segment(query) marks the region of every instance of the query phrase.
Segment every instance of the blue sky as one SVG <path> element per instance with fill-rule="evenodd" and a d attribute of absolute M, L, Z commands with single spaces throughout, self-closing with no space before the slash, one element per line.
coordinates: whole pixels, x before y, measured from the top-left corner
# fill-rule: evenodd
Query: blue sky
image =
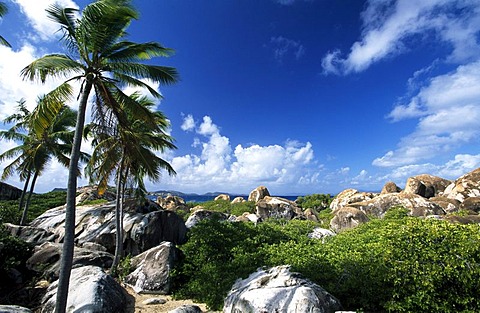
<path fill-rule="evenodd" d="M 387 181 L 393 181 L 403 188 L 408 177 L 425 173 L 453 179 L 480 166 L 479 142 L 480 120 L 480 0 L 427 0 L 421 1 L 361 0 L 247 0 L 243 1 L 137 0 L 135 4 L 142 16 L 128 28 L 129 39 L 137 42 L 156 41 L 177 51 L 173 57 L 156 59 L 155 63 L 177 67 L 182 80 L 174 86 L 156 86 L 165 97 L 158 106 L 171 120 L 171 132 L 178 148 L 163 155 L 174 167 L 178 174 L 174 177 L 164 176 L 160 183 L 147 183 L 149 190 L 168 189 L 200 193 L 212 191 L 247 193 L 259 185 L 266 185 L 271 193 L 279 195 L 322 193 L 336 193 L 347 188 L 378 192 Z M 10 10 L 0 23 L 0 33 L 12 44 L 12 48 L 0 47 L 0 119 L 13 113 L 16 102 L 23 97 L 32 108 L 37 96 L 48 91 L 59 82 L 49 81 L 44 85 L 22 81 L 19 75 L 20 69 L 45 53 L 62 52 L 56 26 L 45 17 L 44 10 L 53 0 L 6 0 Z M 66 185 L 66 171 L 54 161 L 38 182 L 37 191 L 42 192 Z M 83 8 L 89 1 L 60 0 L 64 6 Z M 0 153 L 13 146 L 14 142 L 1 142 Z M 20 186 L 18 178 L 12 177 L 6 182 Z M 92 151 L 86 142 L 82 150 Z M 83 178 L 78 185 L 88 183 Z"/>

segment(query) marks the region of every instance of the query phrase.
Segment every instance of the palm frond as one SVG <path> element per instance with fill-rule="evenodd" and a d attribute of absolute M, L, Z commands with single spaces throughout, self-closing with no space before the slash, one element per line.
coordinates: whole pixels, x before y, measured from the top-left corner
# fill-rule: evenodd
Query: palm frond
<path fill-rule="evenodd" d="M 23 68 L 21 72 L 21 76 L 25 79 L 33 81 L 37 79 L 44 83 L 48 76 L 55 77 L 67 77 L 74 73 L 82 73 L 86 71 L 86 69 L 84 65 L 76 61 L 65 55 L 59 54 L 50 54 L 42 57 L 34 61 L 24 68 Z"/>
<path fill-rule="evenodd" d="M 63 38 L 66 43 L 68 48 L 72 51 L 78 49 L 75 38 L 76 28 L 76 23 L 77 19 L 76 17 L 78 10 L 74 8 L 64 8 L 56 3 L 49 6 L 46 10 L 48 18 L 55 22 L 59 24 L 64 33 Z"/>
<path fill-rule="evenodd" d="M 107 50 L 102 53 L 102 57 L 108 58 L 110 62 L 132 62 L 142 60 L 148 60 L 154 57 L 168 57 L 174 54 L 174 50 L 169 48 L 164 47 L 157 42 L 137 43 L 126 41 L 121 41 L 113 45 Z"/>
<path fill-rule="evenodd" d="M 127 81 L 125 76 L 132 76 L 138 79 L 147 78 L 154 82 L 158 82 L 162 84 L 169 85 L 178 82 L 179 78 L 178 72 L 175 68 L 171 67 L 150 65 L 139 63 L 121 62 L 123 63 L 110 63 L 109 68 L 113 73 L 113 77 L 120 80 L 120 81 L 125 80 L 126 82 L 135 86 L 134 81 L 130 79 L 132 81 Z M 142 86 L 142 84 L 138 84 L 138 86 Z"/>

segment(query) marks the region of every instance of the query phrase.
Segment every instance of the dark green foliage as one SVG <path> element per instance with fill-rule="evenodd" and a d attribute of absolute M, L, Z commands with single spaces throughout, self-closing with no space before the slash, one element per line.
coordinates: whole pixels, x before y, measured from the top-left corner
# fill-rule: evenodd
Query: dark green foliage
<path fill-rule="evenodd" d="M 33 194 L 29 209 L 27 221 L 28 222 L 39 216 L 47 210 L 56 207 L 60 206 L 65 204 L 66 200 L 66 191 L 53 191 L 48 193 L 40 194 Z M 9 223 L 18 224 L 22 213 L 18 211 L 18 200 L 8 200 L 4 201 L 0 201 L 0 223 Z"/>
<path fill-rule="evenodd" d="M 219 310 L 223 305 L 223 301 L 234 282 L 240 277 L 244 278 L 261 266 L 267 263 L 266 255 L 262 250 L 272 244 L 299 238 L 307 238 L 306 234 L 314 227 L 311 222 L 303 221 L 261 223 L 256 226 L 252 223 L 239 223 L 221 222 L 217 220 L 205 220 L 190 230 L 188 242 L 181 248 L 185 255 L 184 262 L 174 272 L 175 296 L 181 298 L 191 298 L 205 303 L 213 309 Z"/>
<path fill-rule="evenodd" d="M 324 243 L 306 236 L 316 224 L 300 221 L 271 221 L 255 225 L 248 223 L 232 223 L 213 221 L 204 221 L 191 230 L 189 243 L 181 247 L 186 257 L 182 265 L 175 270 L 176 297 L 189 297 L 207 303 L 212 309 L 219 309 L 223 304 L 223 299 L 237 278 L 244 278 L 261 266 L 292 265 L 293 270 L 301 273 L 324 288 L 340 300 L 345 309 L 372 312 L 480 312 L 480 299 L 477 294 L 480 289 L 480 225 L 460 225 L 443 221 L 406 217 L 405 209 L 393 209 L 384 219 L 376 219 L 331 238 Z"/>
<path fill-rule="evenodd" d="M 319 211 L 329 208 L 331 201 L 332 203 L 333 197 L 329 194 L 311 194 L 313 195 L 302 196 L 298 197 L 295 202 L 297 203 L 297 205 L 304 209 L 310 208 L 315 209 Z"/>
<path fill-rule="evenodd" d="M 238 216 L 242 215 L 244 212 L 255 213 L 255 202 L 249 201 L 238 203 L 231 203 L 230 201 L 222 200 L 215 200 L 217 201 L 211 200 L 213 201 L 209 201 L 202 203 L 198 203 L 206 210 L 214 211 L 233 215 Z"/>

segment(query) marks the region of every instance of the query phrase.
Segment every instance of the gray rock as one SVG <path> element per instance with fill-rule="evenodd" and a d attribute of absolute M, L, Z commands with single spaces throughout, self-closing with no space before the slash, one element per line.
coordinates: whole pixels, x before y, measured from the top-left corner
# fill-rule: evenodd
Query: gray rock
<path fill-rule="evenodd" d="M 60 258 L 64 244 L 54 243 L 50 243 L 46 242 L 36 247 L 33 255 L 27 260 L 26 264 L 28 269 L 41 273 L 51 281 L 58 279 L 60 264 Z M 111 266 L 114 256 L 107 252 L 101 251 L 96 251 L 83 248 L 75 247 L 72 267 L 75 268 L 90 265 L 108 269 Z"/>
<path fill-rule="evenodd" d="M 20 198 L 22 193 L 22 190 L 18 188 L 0 181 L 0 200 L 16 200 Z"/>
<path fill-rule="evenodd" d="M 173 310 L 168 311 L 168 313 L 202 313 L 202 311 L 199 306 L 193 305 L 183 305 Z"/>
<path fill-rule="evenodd" d="M 124 312 L 127 301 L 125 292 L 119 284 L 111 277 L 103 272 L 102 268 L 92 266 L 83 267 L 72 269 L 69 287 L 69 292 L 67 304 L 67 312 L 90 312 L 94 313 L 109 312 Z M 54 312 L 58 280 L 51 284 L 42 300 L 42 313 L 47 313 Z"/>
<path fill-rule="evenodd" d="M 178 249 L 170 242 L 164 242 L 156 247 L 150 249 L 131 259 L 131 264 L 134 271 L 125 277 L 124 281 L 133 288 L 135 292 L 140 293 L 169 294 L 170 290 L 170 272 L 179 257 Z"/>
<path fill-rule="evenodd" d="M 401 188 L 396 185 L 395 183 L 390 181 L 385 184 L 381 191 L 381 194 L 396 193 L 401 191 Z"/>
<path fill-rule="evenodd" d="M 367 214 L 370 214 L 377 217 L 382 218 L 389 209 L 393 207 L 403 207 L 409 210 L 409 215 L 414 216 L 441 215 L 446 214 L 440 206 L 419 195 L 407 193 L 392 193 L 377 196 L 368 201 L 353 203 L 349 205 L 362 211 Z"/>
<path fill-rule="evenodd" d="M 155 305 L 164 304 L 168 301 L 162 298 L 150 298 L 143 301 L 142 304 L 147 305 Z"/>
<path fill-rule="evenodd" d="M 125 211 L 123 220 L 124 226 L 124 254 L 136 255 L 153 247 L 164 241 L 170 241 L 176 244 L 183 244 L 186 240 L 186 228 L 183 219 L 174 212 L 165 210 L 157 210 L 146 214 L 137 212 L 136 207 L 132 206 Z M 96 243 L 105 247 L 109 253 L 114 253 L 115 247 L 115 235 L 116 231 L 115 226 L 114 204 L 95 205 L 76 206 L 76 217 L 75 238 L 77 245 L 82 246 L 88 242 Z M 47 211 L 32 221 L 31 226 L 37 229 L 51 233 L 55 236 L 55 242 L 62 242 L 64 235 L 64 228 L 65 208 L 62 206 Z"/>
<path fill-rule="evenodd" d="M 30 309 L 23 307 L 15 305 L 0 305 L 0 313 L 32 313 L 32 311 Z"/>
<path fill-rule="evenodd" d="M 451 183 L 451 181 L 446 179 L 441 178 L 436 176 L 426 174 L 422 174 L 408 178 L 405 188 L 403 192 L 409 194 L 414 194 L 419 195 L 425 198 L 429 198 L 437 196 L 443 192 Z"/>
<path fill-rule="evenodd" d="M 330 222 L 330 228 L 337 233 L 338 233 L 344 230 L 356 227 L 361 224 L 369 221 L 367 215 L 362 211 L 356 208 L 352 207 L 343 207 L 338 209 L 337 209 L 334 216 Z"/>
<path fill-rule="evenodd" d="M 308 234 L 308 236 L 309 238 L 322 240 L 322 242 L 324 242 L 326 238 L 331 237 L 336 235 L 335 233 L 328 229 L 321 228 L 319 227 L 315 227 L 312 232 Z"/>
<path fill-rule="evenodd" d="M 295 273 L 290 272 L 290 266 L 280 266 L 264 270 L 260 269 L 243 280 L 238 280 L 233 286 L 226 298 L 223 312 L 227 313 L 266 312 L 302 313 L 319 312 L 331 313 L 342 309 L 339 301 L 319 286 Z"/>
<path fill-rule="evenodd" d="M 330 209 L 335 213 L 335 211 L 343 207 L 350 206 L 350 204 L 355 203 L 367 201 L 372 199 L 378 195 L 378 194 L 367 192 L 360 192 L 355 189 L 346 189 L 338 194 L 332 201 L 330 205 Z"/>
<path fill-rule="evenodd" d="M 305 218 L 302 211 L 295 202 L 279 197 L 274 197 L 266 196 L 262 199 L 256 202 L 256 215 L 260 217 L 263 221 L 269 218 L 273 218 L 290 220 L 298 216 Z"/>
<path fill-rule="evenodd" d="M 444 191 L 443 195 L 451 199 L 456 199 L 461 202 L 470 197 L 480 197 L 480 168 L 478 168 L 462 176 L 449 185 Z"/>
<path fill-rule="evenodd" d="M 214 200 L 215 201 L 221 200 L 226 201 L 230 201 L 230 195 L 226 194 L 221 194 L 217 196 L 216 196 Z"/>
<path fill-rule="evenodd" d="M 189 229 L 195 226 L 200 222 L 203 220 L 208 219 L 215 218 L 224 221 L 228 220 L 230 216 L 227 214 L 222 213 L 218 212 L 201 209 L 197 209 L 191 214 L 185 223 L 186 227 Z"/>
<path fill-rule="evenodd" d="M 53 233 L 47 230 L 39 228 L 28 226 L 24 226 L 16 225 L 8 223 L 3 224 L 10 234 L 20 237 L 23 240 L 30 243 L 41 244 L 45 242 L 55 241 L 56 237 Z"/>
<path fill-rule="evenodd" d="M 470 197 L 468 198 L 467 198 L 461 203 L 460 208 L 461 210 L 472 211 L 470 212 L 480 213 L 480 197 Z"/>
<path fill-rule="evenodd" d="M 238 196 L 240 197 L 237 197 L 232 200 L 232 204 L 238 203 L 242 203 L 247 201 L 242 197 Z"/>
<path fill-rule="evenodd" d="M 260 186 L 251 191 L 248 198 L 248 201 L 252 201 L 256 203 L 257 202 L 267 196 L 270 196 L 270 194 L 268 190 L 265 186 Z"/>

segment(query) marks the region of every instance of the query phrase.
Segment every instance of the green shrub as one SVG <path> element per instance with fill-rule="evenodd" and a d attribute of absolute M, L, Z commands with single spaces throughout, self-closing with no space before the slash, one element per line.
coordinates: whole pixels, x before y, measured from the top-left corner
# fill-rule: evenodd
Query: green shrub
<path fill-rule="evenodd" d="M 66 203 L 66 191 L 53 191 L 48 193 L 40 194 L 34 194 L 32 195 L 27 217 L 28 222 L 34 219 L 49 209 L 63 205 Z M 9 223 L 18 224 L 22 213 L 18 211 L 19 200 L 5 200 L 0 202 L 0 223 Z"/>
<path fill-rule="evenodd" d="M 329 208 L 330 205 L 333 199 L 331 195 L 329 194 L 311 194 L 313 195 L 302 196 L 298 197 L 295 202 L 302 208 L 306 209 L 309 208 L 315 209 L 319 211 Z"/>
<path fill-rule="evenodd" d="M 291 264 L 294 269 L 316 282 L 338 298 L 346 309 L 352 310 L 361 309 L 371 312 L 391 311 L 396 312 L 472 312 L 480 311 L 480 300 L 477 295 L 480 285 L 480 226 L 452 224 L 447 222 L 414 218 L 397 217 L 384 220 L 375 220 L 333 237 L 323 245 L 316 243 L 300 244 L 290 241 L 270 246 L 268 250 L 270 265 Z"/>
<path fill-rule="evenodd" d="M 245 212 L 254 213 L 255 211 L 255 203 L 251 201 L 242 202 L 238 203 L 232 203 L 226 200 L 213 200 L 202 203 L 198 203 L 206 210 L 207 210 L 239 216 Z"/>
<path fill-rule="evenodd" d="M 260 223 L 255 226 L 253 223 L 237 223 L 223 222 L 213 219 L 203 221 L 190 230 L 188 242 L 181 247 L 185 257 L 183 263 L 173 271 L 174 296 L 178 298 L 192 298 L 198 301 L 206 303 L 210 308 L 218 310 L 223 306 L 223 301 L 236 279 L 246 277 L 260 267 L 268 263 L 263 249 L 275 243 L 291 240 L 302 242 L 308 239 L 307 235 L 314 227 L 313 222 L 303 221 L 293 221 L 289 223 L 279 221 Z"/>

